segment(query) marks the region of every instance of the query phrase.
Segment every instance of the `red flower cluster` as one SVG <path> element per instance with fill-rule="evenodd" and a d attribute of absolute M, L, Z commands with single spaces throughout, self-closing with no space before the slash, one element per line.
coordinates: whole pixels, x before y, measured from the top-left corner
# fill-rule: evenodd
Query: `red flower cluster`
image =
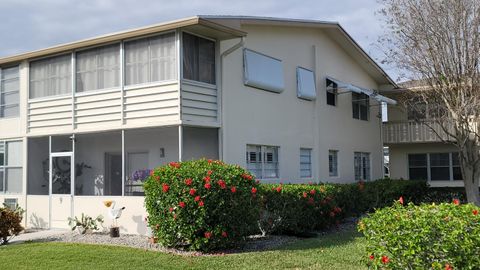
<path fill-rule="evenodd" d="M 169 212 L 173 212 L 174 209 L 171 207 L 169 208 Z"/>
<path fill-rule="evenodd" d="M 453 199 L 453 204 L 457 205 L 461 204 L 460 203 L 459 199 Z"/>
<path fill-rule="evenodd" d="M 253 178 L 251 175 L 247 174 L 242 174 L 242 178 L 246 179 L 247 180 L 252 180 Z"/>
<path fill-rule="evenodd" d="M 399 203 L 403 205 L 404 204 L 404 200 L 402 196 L 401 196 L 398 201 L 399 201 Z"/>
<path fill-rule="evenodd" d="M 219 185 L 221 189 L 225 189 L 226 188 L 226 184 L 224 180 L 220 180 L 218 181 L 218 185 Z"/>
<path fill-rule="evenodd" d="M 211 184 L 207 182 L 204 186 L 205 188 L 209 190 L 211 188 Z"/>
<path fill-rule="evenodd" d="M 172 167 L 176 168 L 180 168 L 180 163 L 176 162 L 171 162 L 168 164 Z"/>
<path fill-rule="evenodd" d="M 202 179 L 206 182 L 209 183 L 211 181 L 211 177 L 210 176 L 206 176 Z"/>
<path fill-rule="evenodd" d="M 194 201 L 198 202 L 199 200 L 200 202 L 201 197 L 200 196 L 196 196 L 194 199 Z"/>
<path fill-rule="evenodd" d="M 210 232 L 205 232 L 204 234 L 205 238 L 210 239 L 212 237 L 212 233 Z"/>
<path fill-rule="evenodd" d="M 314 199 L 310 197 L 308 200 L 308 204 L 311 205 L 315 204 L 314 203 Z"/>
<path fill-rule="evenodd" d="M 226 238 L 228 236 L 227 232 L 223 231 L 221 235 L 222 235 L 222 237 Z"/>
<path fill-rule="evenodd" d="M 251 192 L 252 194 L 256 194 L 257 190 L 255 187 L 252 187 Z"/>
<path fill-rule="evenodd" d="M 179 205 L 181 208 L 185 208 L 186 204 L 185 202 L 181 201 L 179 204 Z"/>
<path fill-rule="evenodd" d="M 168 184 L 163 183 L 162 186 L 162 190 L 164 193 L 168 192 L 170 188 Z"/>
<path fill-rule="evenodd" d="M 472 211 L 472 214 L 475 216 L 477 216 L 479 212 L 476 208 L 475 210 Z"/>
<path fill-rule="evenodd" d="M 303 198 L 307 198 L 307 192 L 303 192 L 302 196 Z"/>
<path fill-rule="evenodd" d="M 311 195 L 315 195 L 316 191 L 315 189 L 312 189 L 310 192 Z"/>
<path fill-rule="evenodd" d="M 231 192 L 234 193 L 236 193 L 237 190 L 235 186 L 232 186 L 231 188 Z"/>
<path fill-rule="evenodd" d="M 278 186 L 276 189 L 276 190 L 279 194 L 282 190 L 282 186 Z"/>
<path fill-rule="evenodd" d="M 194 196 L 196 192 L 196 190 L 192 188 L 191 190 L 190 188 L 189 194 L 192 196 Z"/>
<path fill-rule="evenodd" d="M 445 270 L 453 270 L 453 267 L 449 264 L 447 263 L 445 266 Z"/>
<path fill-rule="evenodd" d="M 385 264 L 389 263 L 390 260 L 389 257 L 384 255 L 381 260 L 383 264 Z"/>
<path fill-rule="evenodd" d="M 200 201 L 199 204 L 200 207 L 203 207 L 204 206 L 204 202 L 202 201 Z"/>
<path fill-rule="evenodd" d="M 214 172 L 212 170 L 208 170 L 207 173 L 208 177 L 209 176 Z"/>
<path fill-rule="evenodd" d="M 373 254 L 369 256 L 370 261 L 371 260 L 375 260 L 373 259 L 375 258 Z"/>
<path fill-rule="evenodd" d="M 191 178 L 187 178 L 189 179 L 185 179 L 185 183 L 187 186 L 191 186 L 193 181 L 192 180 Z"/>

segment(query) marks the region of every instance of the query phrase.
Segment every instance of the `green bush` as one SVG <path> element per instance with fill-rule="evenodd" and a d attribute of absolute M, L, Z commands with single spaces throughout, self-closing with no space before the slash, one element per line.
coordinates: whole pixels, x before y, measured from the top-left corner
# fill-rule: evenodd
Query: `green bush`
<path fill-rule="evenodd" d="M 453 203 L 431 204 L 424 204 L 417 206 L 411 203 L 404 206 L 398 201 L 393 206 L 380 209 L 360 221 L 358 227 L 367 239 L 367 260 L 369 265 L 374 269 L 479 269 L 480 263 L 480 221 L 479 208 L 470 204 L 460 205 L 457 199 Z"/>
<path fill-rule="evenodd" d="M 363 214 L 374 209 L 390 205 L 397 198 L 403 196 L 406 202 L 420 202 L 428 189 L 426 183 L 421 181 L 414 181 L 383 179 L 377 181 L 346 184 L 319 184 L 315 185 L 293 184 L 280 185 L 276 184 L 264 184 L 260 186 L 262 200 L 260 228 L 263 233 L 288 234 L 301 234 L 311 231 L 324 229 L 339 223 L 342 219 Z"/>
<path fill-rule="evenodd" d="M 21 225 L 22 217 L 24 212 L 23 209 L 17 206 L 16 209 L 11 209 L 5 206 L 0 208 L 0 245 L 7 244 L 9 240 L 23 231 L 24 228 Z"/>
<path fill-rule="evenodd" d="M 159 243 L 165 246 L 193 250 L 208 251 L 228 247 L 234 245 L 256 231 L 259 212 L 259 205 L 257 199 L 257 184 L 252 175 L 240 167 L 225 164 L 222 161 L 202 160 L 182 162 L 173 162 L 168 165 L 154 169 L 144 185 L 145 191 L 145 203 L 148 214 L 148 223 Z"/>

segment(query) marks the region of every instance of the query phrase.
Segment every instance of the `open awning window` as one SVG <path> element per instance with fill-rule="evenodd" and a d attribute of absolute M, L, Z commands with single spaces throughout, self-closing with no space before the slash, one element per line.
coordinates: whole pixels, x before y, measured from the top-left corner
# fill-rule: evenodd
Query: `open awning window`
<path fill-rule="evenodd" d="M 365 94 L 378 101 L 379 102 L 384 102 L 388 104 L 396 105 L 397 101 L 381 95 L 376 92 L 376 91 L 369 89 L 362 88 L 351 84 L 340 81 L 331 77 L 327 76 L 327 80 L 329 80 L 337 84 L 337 88 L 340 90 L 345 90 L 350 92 L 361 93 Z"/>

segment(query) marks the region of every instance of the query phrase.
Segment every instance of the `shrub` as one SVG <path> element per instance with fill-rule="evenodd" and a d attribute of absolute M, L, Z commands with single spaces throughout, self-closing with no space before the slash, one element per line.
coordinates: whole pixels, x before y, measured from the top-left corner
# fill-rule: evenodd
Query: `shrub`
<path fill-rule="evenodd" d="M 391 205 L 396 198 L 403 196 L 406 202 L 412 201 L 416 203 L 421 201 L 428 188 L 425 182 L 419 181 L 408 181 L 383 179 L 377 181 L 346 184 L 319 184 L 315 185 L 295 184 L 278 185 L 274 184 L 265 184 L 261 185 L 262 210 L 260 224 L 261 231 L 265 234 L 269 233 L 284 234 L 303 234 L 310 231 L 324 229 L 337 224 L 344 218 L 363 214 L 376 208 Z"/>
<path fill-rule="evenodd" d="M 261 185 L 261 213 L 260 228 L 263 234 L 273 233 L 280 234 L 302 234 L 310 231 L 322 229 L 339 222 L 344 216 L 342 208 L 338 206 L 336 199 L 337 191 L 337 186 L 333 185 L 304 185 L 294 184 L 280 185 Z"/>
<path fill-rule="evenodd" d="M 104 221 L 103 216 L 99 216 L 95 219 L 83 213 L 82 214 L 80 219 L 75 216 L 74 218 L 68 218 L 68 222 L 71 229 L 73 231 L 77 228 L 80 234 L 84 234 L 90 231 L 99 230 L 98 224 L 102 225 Z"/>
<path fill-rule="evenodd" d="M 430 204 L 424 204 L 417 206 L 411 203 L 405 206 L 398 202 L 391 207 L 380 209 L 360 221 L 358 227 L 367 239 L 367 261 L 375 269 L 477 269 L 480 264 L 480 221 L 479 208 L 470 204 L 460 205 L 457 199 L 454 203 Z"/>
<path fill-rule="evenodd" d="M 182 162 L 173 162 L 168 165 L 154 169 L 144 185 L 145 191 L 145 203 L 148 214 L 148 224 L 157 238 L 159 243 L 165 246 L 193 250 L 208 251 L 228 247 L 237 243 L 255 231 L 257 225 L 259 210 L 256 193 L 258 186 L 252 175 L 240 167 L 224 164 L 222 161 L 202 160 Z"/>
<path fill-rule="evenodd" d="M 7 244 L 12 238 L 25 229 L 21 225 L 22 217 L 24 212 L 23 209 L 17 206 L 16 209 L 11 209 L 5 206 L 6 207 L 0 208 L 0 245 Z"/>

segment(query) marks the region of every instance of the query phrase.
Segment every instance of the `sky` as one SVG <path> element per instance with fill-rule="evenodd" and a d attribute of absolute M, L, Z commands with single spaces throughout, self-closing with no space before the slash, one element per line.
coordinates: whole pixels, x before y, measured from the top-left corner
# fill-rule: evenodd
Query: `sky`
<path fill-rule="evenodd" d="M 383 32 L 381 22 L 374 12 L 380 8 L 376 0 L 239 0 L 233 1 L 211 0 L 195 0 L 191 1 L 177 0 L 170 1 L 162 0 L 9 0 L 0 0 L 0 12 L 2 20 L 0 27 L 0 57 L 11 55 L 110 33 L 149 25 L 196 15 L 238 15 L 263 16 L 302 19 L 310 19 L 339 22 L 370 56 L 379 63 L 383 57 L 381 49 L 377 42 L 378 36 Z M 389 75 L 396 81 L 397 77 L 395 69 L 382 66 Z"/>

